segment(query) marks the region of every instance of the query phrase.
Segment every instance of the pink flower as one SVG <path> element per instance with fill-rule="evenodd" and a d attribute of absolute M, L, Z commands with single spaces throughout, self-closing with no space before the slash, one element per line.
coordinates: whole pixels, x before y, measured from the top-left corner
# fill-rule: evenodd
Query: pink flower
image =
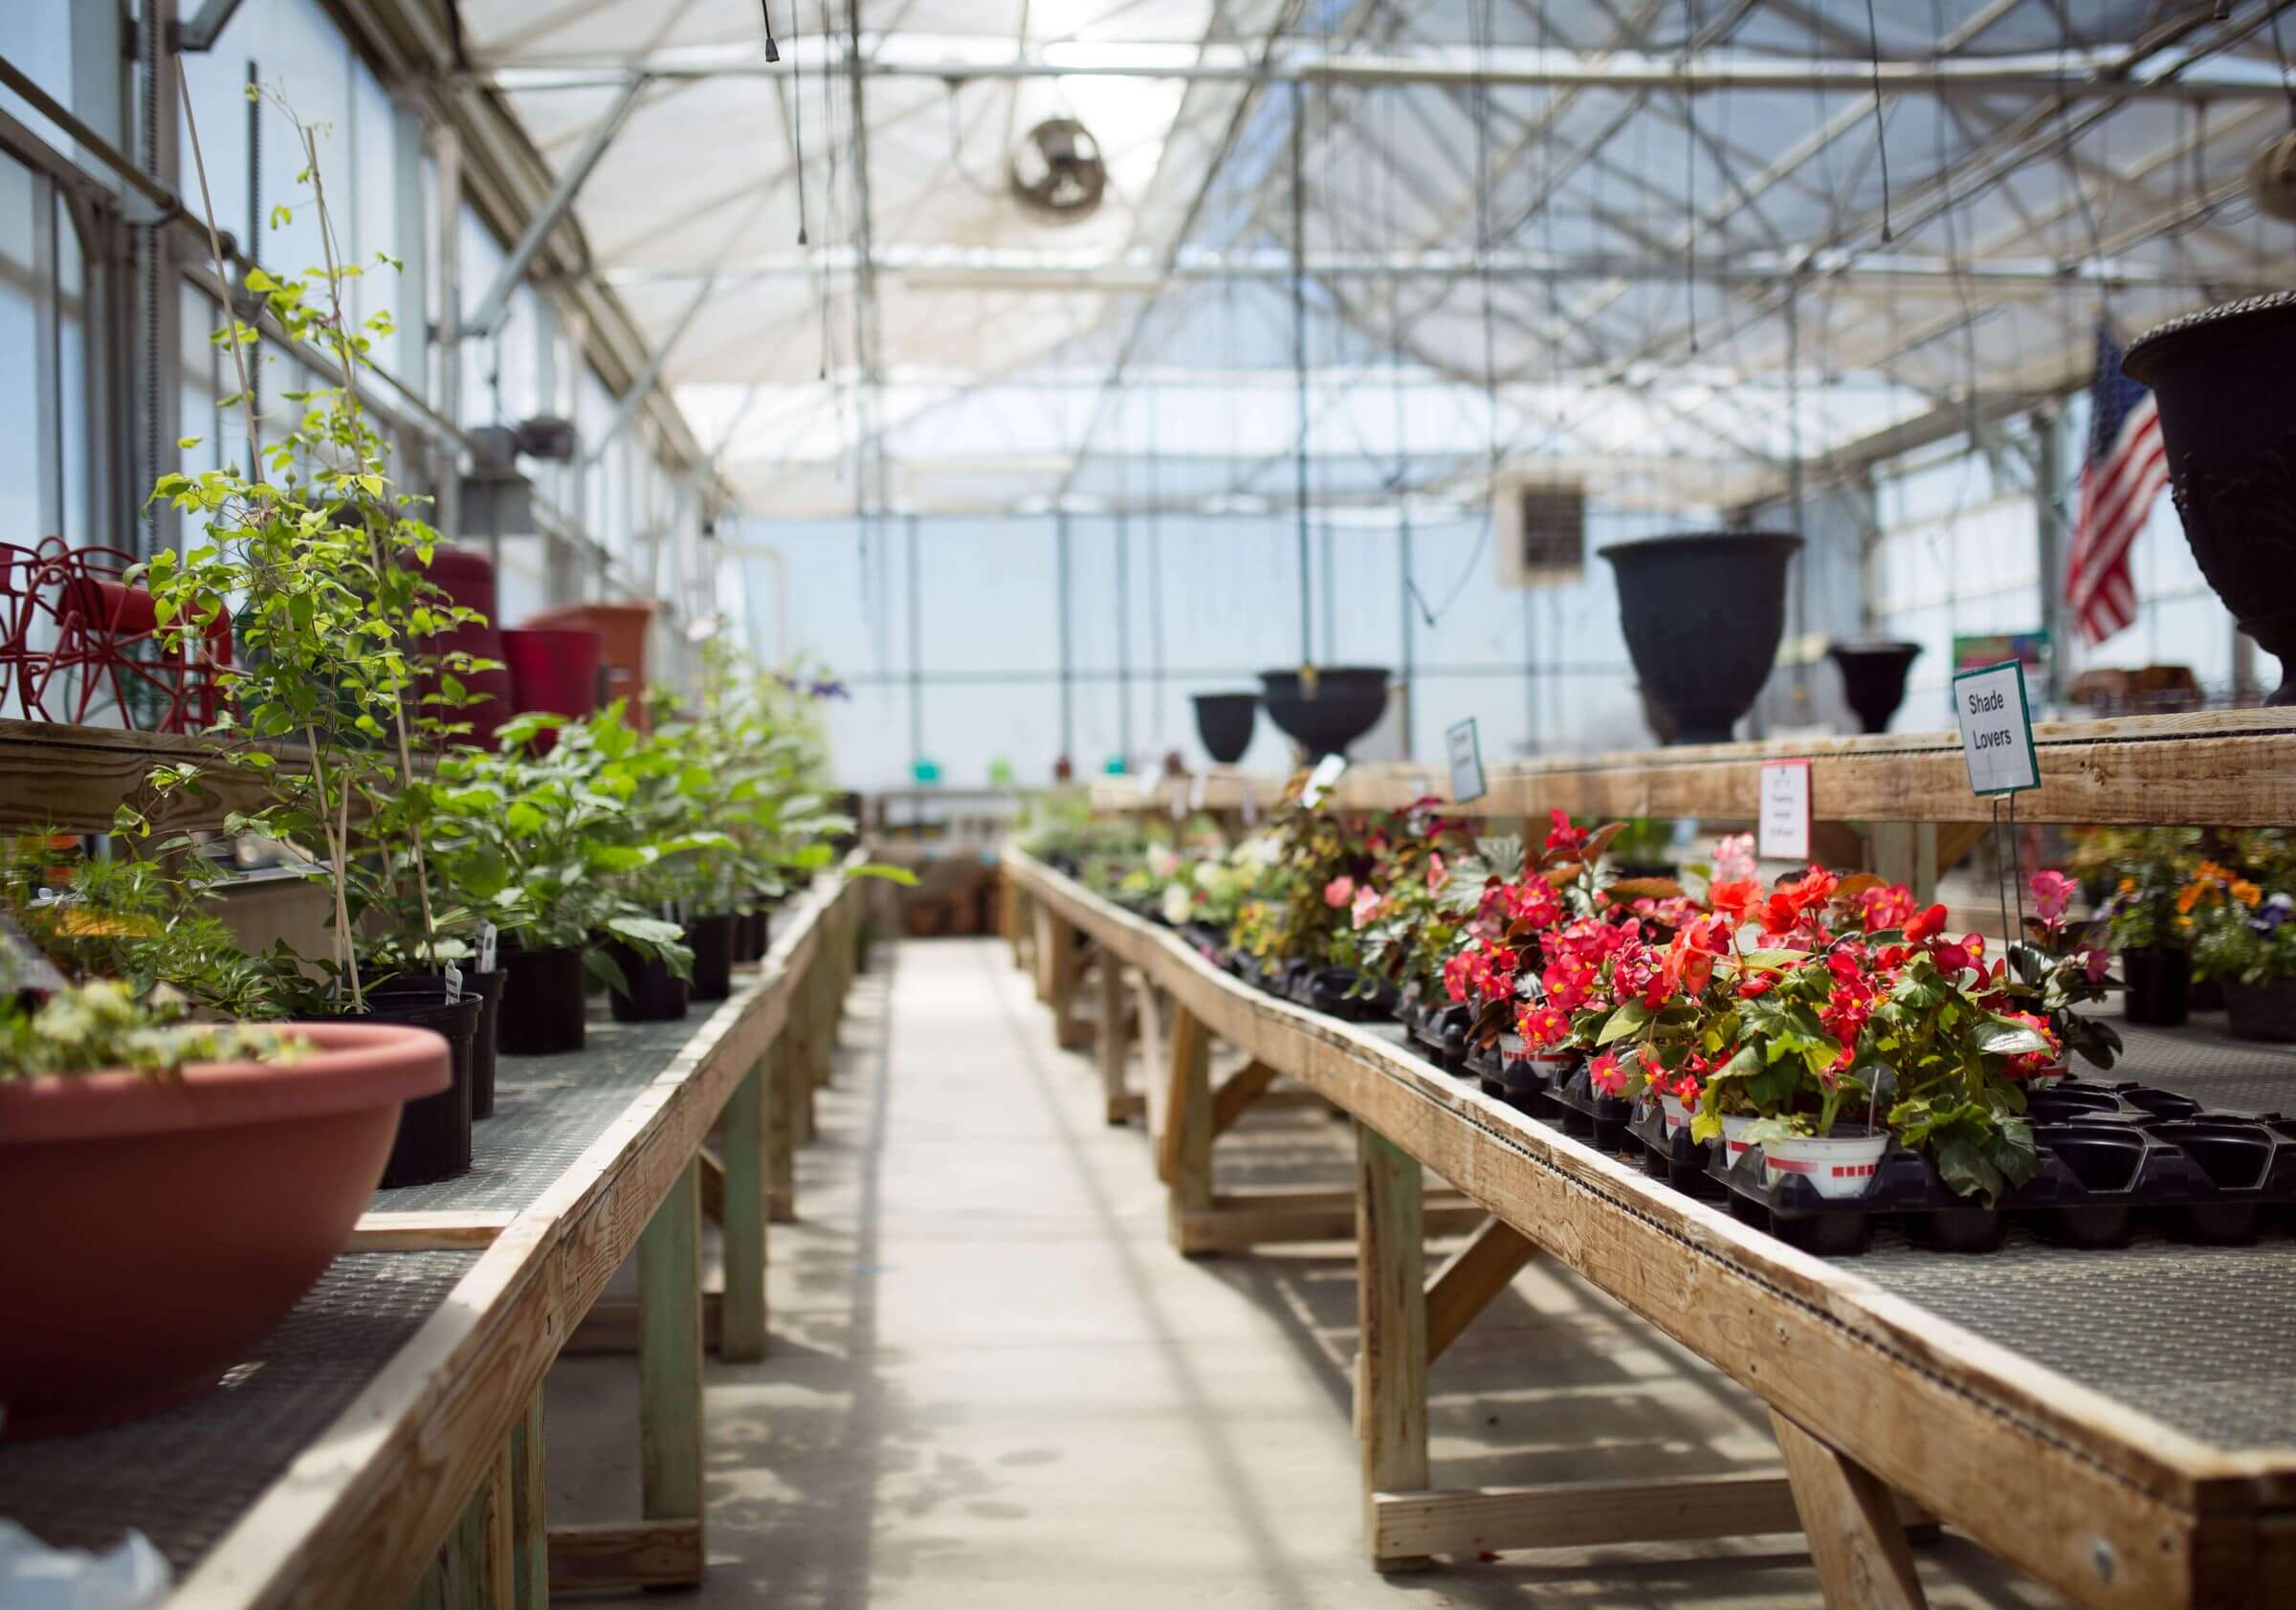
<path fill-rule="evenodd" d="M 1570 1032 L 1570 1021 L 1566 1014 L 1550 1003 L 1523 1006 L 1517 1015 L 1517 1030 L 1529 1049 L 1536 1050 L 1556 1044 Z"/>
<path fill-rule="evenodd" d="M 1548 850 L 1575 851 L 1581 848 L 1589 838 L 1588 830 L 1574 827 L 1566 812 L 1558 807 L 1551 810 L 1551 829 L 1545 840 L 1545 847 Z"/>
<path fill-rule="evenodd" d="M 1377 891 L 1369 887 L 1362 887 L 1355 893 L 1351 914 L 1353 926 L 1359 930 L 1378 918 L 1382 911 L 1384 903 Z"/>
<path fill-rule="evenodd" d="M 1751 880 L 1756 876 L 1756 861 L 1755 851 L 1755 837 L 1751 832 L 1720 836 L 1713 850 L 1712 881 Z"/>
<path fill-rule="evenodd" d="M 1328 907 L 1342 908 L 1350 905 L 1356 890 L 1356 885 L 1353 877 L 1343 874 L 1329 881 L 1323 892 L 1323 898 Z"/>
<path fill-rule="evenodd" d="M 1447 882 L 1448 874 L 1444 859 L 1439 852 L 1430 851 L 1426 871 L 1427 886 L 1430 892 L 1440 892 Z"/>
<path fill-rule="evenodd" d="M 1589 1062 L 1590 1082 L 1595 1090 L 1604 1094 L 1616 1097 L 1624 1095 L 1627 1084 L 1627 1075 L 1615 1053 L 1603 1050 Z"/>
<path fill-rule="evenodd" d="M 2090 948 L 2084 956 L 2083 962 L 2087 981 L 2092 984 L 2101 983 L 2107 975 L 2110 958 L 2103 948 Z"/>
<path fill-rule="evenodd" d="M 2033 874 L 2029 887 L 2037 901 L 2037 914 L 2043 922 L 2054 923 L 2064 917 L 2079 886 L 2076 880 L 2062 872 L 2054 871 L 2043 871 Z"/>

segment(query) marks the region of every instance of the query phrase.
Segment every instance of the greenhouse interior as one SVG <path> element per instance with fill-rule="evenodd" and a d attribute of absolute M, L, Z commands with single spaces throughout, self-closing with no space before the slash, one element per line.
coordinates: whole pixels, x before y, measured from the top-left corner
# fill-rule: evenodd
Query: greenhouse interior
<path fill-rule="evenodd" d="M 531 1610 L 552 1602 L 900 1610 L 1033 1607 L 2274 1610 L 2296 1600 L 2296 0 L 9 0 L 0 15 L 0 1610 Z"/>

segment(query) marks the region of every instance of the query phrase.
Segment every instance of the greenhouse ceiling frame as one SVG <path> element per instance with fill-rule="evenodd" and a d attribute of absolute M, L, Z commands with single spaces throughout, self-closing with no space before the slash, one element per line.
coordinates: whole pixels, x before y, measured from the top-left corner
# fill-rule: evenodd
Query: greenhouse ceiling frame
<path fill-rule="evenodd" d="M 1017 39 L 1002 6 L 841 0 L 827 31 L 780 26 L 778 64 L 718 0 L 691 0 L 607 49 L 629 0 L 565 0 L 503 30 L 485 0 L 461 0 L 460 55 L 432 50 L 433 96 L 499 112 L 540 157 L 527 187 L 558 206 L 527 218 L 538 276 L 624 307 L 643 348 L 624 373 L 674 390 L 680 433 L 761 512 L 1034 511 L 1085 497 L 1088 471 L 1138 456 L 1135 375 L 1159 372 L 1158 345 L 1209 297 L 1289 287 L 1284 164 L 1265 157 L 1285 85 L 1313 122 L 1308 170 L 1340 157 L 1428 199 L 1399 239 L 1347 240 L 1346 197 L 1314 196 L 1318 237 L 1302 255 L 1325 358 L 1303 430 L 1328 460 L 1327 427 L 1397 369 L 1473 392 L 1574 379 L 1633 402 L 1654 434 L 1687 428 L 1746 466 L 1733 495 L 1772 495 L 1801 466 L 1827 476 L 2061 397 L 2088 380 L 2074 304 L 2165 310 L 2287 284 L 2286 248 L 2262 240 L 2232 156 L 2286 117 L 2289 75 L 2272 37 L 2296 1 L 2113 0 L 2096 10 L 2114 37 L 2086 37 L 2059 0 L 1937 0 L 1927 35 L 1900 6 L 1870 41 L 1856 7 L 1832 19 L 1821 0 L 1599 0 L 1558 8 L 1513 0 L 1357 0 L 1311 13 L 1294 0 L 1143 0 Z M 1129 227 L 1082 249 L 999 219 L 990 196 L 964 228 L 903 233 L 966 186 L 963 141 L 1035 92 L 1093 95 L 1096 83 L 1167 86 L 1176 108 Z M 626 226 L 589 169 L 640 162 L 651 105 L 723 95 L 768 75 L 785 126 L 818 81 L 844 99 L 812 151 L 744 153 L 746 178 Z M 804 245 L 737 242 L 707 255 L 674 244 L 740 196 L 787 198 L 798 184 L 869 190 L 880 166 L 945 158 L 950 167 L 816 220 Z M 1091 392 L 1089 408 L 1045 410 L 1053 434 L 968 450 L 966 408 L 1031 389 Z M 1790 453 L 1806 413 L 1884 381 L 1907 406 L 1856 437 L 1826 436 Z M 1489 250 L 1461 237 L 1477 206 L 1455 153 L 1473 108 L 1487 109 L 1493 185 Z M 916 334 L 966 297 L 982 308 L 973 355 L 938 364 Z M 1461 306 L 1490 288 L 1501 360 L 1486 374 L 1461 334 Z M 1474 496 L 1450 450 L 1423 449 L 1434 471 L 1385 490 Z M 1806 96 L 1812 115 L 1766 130 L 1730 122 L 1729 107 Z M 1265 463 L 1197 497 L 1205 508 L 1257 496 Z M 1634 140 L 1685 149 L 1669 173 L 1627 155 Z M 1900 170 L 1880 206 L 1870 192 L 1876 159 Z M 1736 374 L 1687 398 L 1684 370 Z M 785 356 L 819 334 L 819 377 Z M 364 11 L 430 12 L 445 0 L 394 0 Z M 1559 248 L 1539 239 L 1561 215 L 1578 238 Z M 1554 15 L 1577 17 L 1581 37 L 1547 37 Z M 957 378 L 921 386 L 900 377 L 939 368 Z M 1778 385 L 1790 344 L 1801 382 Z M 966 494 L 979 474 L 1006 491 Z"/>

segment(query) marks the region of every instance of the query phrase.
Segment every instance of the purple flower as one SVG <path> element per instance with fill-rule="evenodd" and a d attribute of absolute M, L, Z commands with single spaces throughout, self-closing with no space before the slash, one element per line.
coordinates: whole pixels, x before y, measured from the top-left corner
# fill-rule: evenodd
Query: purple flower
<path fill-rule="evenodd" d="M 850 698 L 850 690 L 842 681 L 831 679 L 813 681 L 807 690 L 811 697 L 818 700 L 836 698 Z"/>
<path fill-rule="evenodd" d="M 2296 901 L 2287 893 L 2276 893 L 2263 902 L 2251 921 L 2252 930 L 2261 936 L 2271 937 L 2292 915 L 2296 915 Z"/>

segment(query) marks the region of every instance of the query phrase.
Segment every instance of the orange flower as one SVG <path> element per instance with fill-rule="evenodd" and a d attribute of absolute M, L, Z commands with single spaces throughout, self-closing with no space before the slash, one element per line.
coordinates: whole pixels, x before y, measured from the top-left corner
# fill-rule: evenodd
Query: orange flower
<path fill-rule="evenodd" d="M 2263 896 L 2261 889 L 2255 883 L 2242 879 L 2236 879 L 2230 883 L 2230 893 L 2235 900 L 2245 906 L 2253 907 L 2261 903 Z"/>

